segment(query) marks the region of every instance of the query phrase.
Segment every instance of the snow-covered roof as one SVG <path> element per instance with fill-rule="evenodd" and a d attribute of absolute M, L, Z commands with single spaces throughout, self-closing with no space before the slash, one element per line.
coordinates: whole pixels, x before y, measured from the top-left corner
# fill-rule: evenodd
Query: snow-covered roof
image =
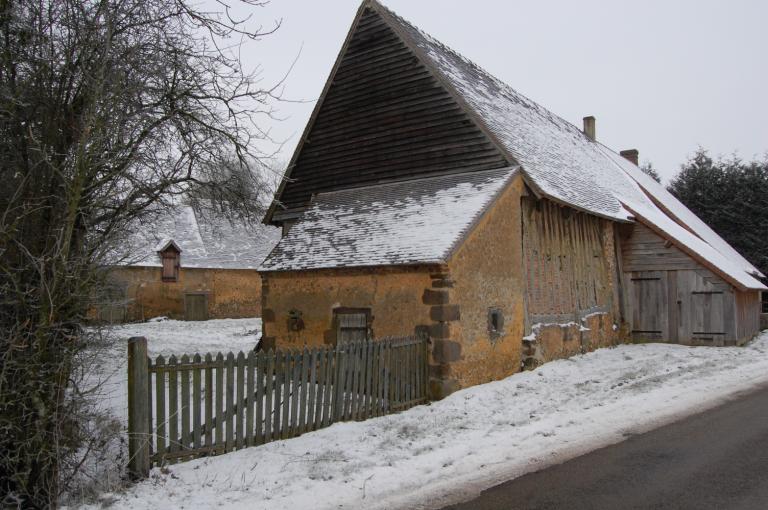
<path fill-rule="evenodd" d="M 652 201 L 660 194 L 658 188 L 663 188 L 651 178 L 645 175 L 637 166 L 606 148 L 601 146 L 605 153 L 623 173 L 637 178 L 656 193 L 651 194 L 637 181 L 630 179 L 623 181 L 627 184 L 621 188 L 622 203 L 636 219 L 671 241 L 682 250 L 716 271 L 720 272 L 743 288 L 764 289 L 764 285 L 749 273 L 745 265 L 752 266 L 740 256 L 734 257 L 720 251 L 706 241 L 705 238 L 691 228 L 686 228 L 669 216 Z M 670 206 L 686 210 L 688 215 L 695 217 L 690 211 L 677 201 L 677 206 L 666 198 Z M 710 237 L 714 236 L 732 252 L 737 253 L 711 230 Z M 657 186 L 652 186 L 639 176 L 647 177 Z"/>
<path fill-rule="evenodd" d="M 740 287 L 766 289 L 755 277 L 761 273 L 670 194 L 626 159 L 587 137 L 580 129 L 529 99 L 373 0 L 363 5 L 371 6 L 386 20 L 496 143 L 500 150 L 516 163 L 531 188 L 539 195 L 589 213 L 621 222 L 639 220 L 671 240 L 687 253 Z M 305 269 L 327 267 L 440 262 L 446 258 L 446 241 L 467 226 L 465 212 L 460 207 L 446 215 L 445 204 L 460 205 L 459 195 L 450 191 L 451 177 L 417 181 L 336 192 L 319 195 L 261 268 L 265 270 Z M 411 218 L 415 225 L 402 221 L 402 210 L 417 210 L 419 214 Z M 445 238 L 423 238 L 433 230 L 445 234 Z M 474 216 L 483 212 L 473 204 L 468 206 Z M 386 199 L 378 199 L 380 193 L 385 193 Z M 460 177 L 469 181 L 471 174 Z"/>
<path fill-rule="evenodd" d="M 624 158 L 607 149 L 612 158 L 616 160 L 623 170 L 650 196 L 657 206 L 675 218 L 693 233 L 725 256 L 733 263 L 746 272 L 760 276 L 765 276 L 715 232 L 711 228 L 670 193 L 665 187 L 643 172 L 635 165 Z"/>
<path fill-rule="evenodd" d="M 258 223 L 250 224 L 233 222 L 209 212 L 202 213 L 187 205 L 177 205 L 154 215 L 152 225 L 135 225 L 129 240 L 125 245 L 125 251 L 116 257 L 125 262 L 119 265 L 140 266 L 161 266 L 161 259 L 158 252 L 172 243 L 181 251 L 181 267 L 200 268 L 256 269 L 280 239 L 280 229 Z"/>
<path fill-rule="evenodd" d="M 429 264 L 444 263 L 464 236 L 517 172 L 517 168 L 499 169 L 434 177 L 318 194 L 309 207 L 260 267 L 259 271 L 273 271 L 387 265 Z"/>
<path fill-rule="evenodd" d="M 651 227 L 668 235 L 690 254 L 698 258 L 746 288 L 766 288 L 751 275 L 762 276 L 760 272 L 682 204 L 629 161 L 587 137 L 580 129 L 514 90 L 476 65 L 374 1 L 373 5 L 436 73 L 443 83 L 456 94 L 478 121 L 506 152 L 519 164 L 528 184 L 538 193 L 556 201 L 593 214 L 620 221 L 633 220 L 636 212 Z M 672 219 L 664 210 L 676 218 Z"/>

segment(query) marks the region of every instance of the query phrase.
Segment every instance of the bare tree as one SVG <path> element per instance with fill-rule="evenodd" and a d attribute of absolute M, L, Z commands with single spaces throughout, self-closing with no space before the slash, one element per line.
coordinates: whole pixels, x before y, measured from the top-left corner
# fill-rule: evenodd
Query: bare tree
<path fill-rule="evenodd" d="M 270 34 L 279 24 L 255 28 L 250 18 L 238 19 L 227 4 L 217 3 L 219 11 L 208 11 L 188 0 L 0 0 L 0 321 L 0 497 L 4 506 L 54 507 L 59 490 L 61 459 L 77 447 L 77 424 L 68 419 L 68 391 L 74 356 L 83 345 L 82 322 L 105 256 L 112 251 L 126 227 L 177 195 L 208 188 L 207 196 L 245 219 L 259 219 L 264 202 L 250 199 L 259 182 L 243 185 L 256 175 L 250 167 L 266 155 L 255 150 L 257 141 L 269 138 L 262 126 L 272 115 L 271 107 L 280 90 L 259 88 L 258 76 L 241 68 L 237 48 L 244 41 Z M 256 0 L 240 0 L 251 13 L 264 3 Z"/>

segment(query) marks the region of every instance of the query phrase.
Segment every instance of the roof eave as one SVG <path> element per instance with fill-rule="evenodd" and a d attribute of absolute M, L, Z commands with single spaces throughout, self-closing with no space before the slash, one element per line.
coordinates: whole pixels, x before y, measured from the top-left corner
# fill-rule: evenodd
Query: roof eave
<path fill-rule="evenodd" d="M 420 261 L 412 261 L 401 263 L 366 264 L 362 265 L 339 265 L 315 267 L 282 268 L 280 269 L 264 269 L 260 267 L 256 270 L 261 274 L 278 273 L 314 272 L 325 271 L 335 271 L 342 270 L 359 271 L 388 268 L 416 268 L 422 266 L 426 268 L 432 268 L 446 265 L 448 261 L 440 259 Z"/>
<path fill-rule="evenodd" d="M 393 17 L 397 16 L 376 0 L 366 0 L 363 5 L 369 4 L 385 19 L 406 45 L 419 59 L 441 85 L 451 96 L 468 116 L 488 138 L 494 146 L 507 160 L 509 166 L 518 166 L 526 183 L 539 198 L 544 197 L 558 203 L 586 213 L 618 222 L 631 223 L 632 219 L 624 219 L 614 216 L 597 213 L 563 201 L 545 192 L 527 172 L 523 166 L 490 129 L 485 122 L 466 101 L 449 80 L 445 78 L 438 68 L 433 64 L 432 59 L 421 50 Z"/>
<path fill-rule="evenodd" d="M 690 248 L 667 233 L 627 205 L 623 204 L 637 219 L 637 221 L 641 223 L 659 235 L 706 268 L 725 280 L 740 291 L 757 290 L 768 290 L 765 286 L 761 287 L 749 287 L 744 285 L 735 278 L 708 261 L 694 250 Z"/>
<path fill-rule="evenodd" d="M 474 217 L 469 225 L 461 232 L 459 236 L 452 244 L 442 258 L 447 262 L 451 260 L 455 254 L 471 235 L 488 212 L 493 209 L 500 198 L 507 190 L 514 180 L 516 176 L 521 175 L 519 165 L 515 165 L 512 171 L 506 181 L 492 197 L 486 206 Z"/>

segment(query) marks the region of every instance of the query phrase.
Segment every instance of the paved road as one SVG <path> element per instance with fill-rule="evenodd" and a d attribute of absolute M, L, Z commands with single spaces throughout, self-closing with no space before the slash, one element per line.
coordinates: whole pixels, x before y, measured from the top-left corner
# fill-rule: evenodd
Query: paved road
<path fill-rule="evenodd" d="M 601 449 L 559 465 L 512 480 L 482 492 L 477 499 L 447 508 L 454 510 L 576 509 L 739 509 L 768 509 L 768 387 L 741 397 L 720 407 L 644 434 L 634 436 L 619 444 Z"/>

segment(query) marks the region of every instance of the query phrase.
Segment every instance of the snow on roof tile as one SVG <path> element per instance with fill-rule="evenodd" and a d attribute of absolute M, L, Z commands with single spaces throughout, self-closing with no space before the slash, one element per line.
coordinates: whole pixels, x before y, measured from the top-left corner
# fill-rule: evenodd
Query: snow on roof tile
<path fill-rule="evenodd" d="M 223 217 L 216 217 L 211 213 L 197 214 L 192 206 L 178 205 L 158 214 L 151 225 L 136 226 L 130 240 L 127 244 L 128 252 L 118 258 L 127 261 L 120 265 L 141 266 L 161 266 L 161 260 L 158 254 L 159 246 L 165 247 L 172 241 L 181 249 L 181 267 L 200 268 L 255 269 L 278 242 L 280 238 L 280 229 L 262 224 L 248 225 L 236 222 L 232 223 Z"/>
<path fill-rule="evenodd" d="M 748 288 L 766 288 L 751 276 L 762 274 L 659 184 L 650 182 L 635 165 L 586 137 L 577 127 L 517 92 L 479 67 L 374 1 L 380 13 L 386 17 L 407 40 L 411 46 L 423 55 L 442 79 L 453 89 L 491 134 L 516 161 L 534 189 L 552 199 L 590 213 L 620 221 L 633 218 L 623 204 L 629 205 L 648 222 L 669 235 L 675 235 L 676 240 L 736 281 Z M 649 194 L 696 234 L 692 236 L 651 201 Z"/>
<path fill-rule="evenodd" d="M 560 201 L 594 214 L 622 221 L 629 219 L 619 202 L 602 181 L 607 162 L 598 149 L 578 128 L 517 92 L 473 63 L 380 5 L 380 12 L 392 22 L 417 50 L 422 53 L 444 81 L 452 87 L 509 154 L 522 166 L 523 171 L 542 193 Z"/>
<path fill-rule="evenodd" d="M 622 157 L 617 155 L 608 149 L 604 149 L 614 158 L 621 167 L 641 188 L 646 193 L 662 207 L 700 238 L 725 256 L 747 273 L 763 277 L 764 275 L 699 218 L 668 191 L 665 187 L 643 172 L 636 166 Z"/>
<path fill-rule="evenodd" d="M 260 267 L 259 271 L 274 271 L 367 266 L 442 263 L 446 261 L 453 249 L 516 173 L 516 167 L 427 178 L 318 194 L 310 206 Z"/>
<path fill-rule="evenodd" d="M 648 225 L 651 229 L 661 233 L 685 251 L 694 253 L 706 264 L 725 274 L 744 288 L 757 289 L 767 289 L 764 285 L 757 280 L 747 271 L 742 262 L 750 264 L 740 257 L 735 258 L 723 253 L 710 244 L 696 232 L 689 230 L 674 220 L 654 204 L 649 195 L 645 193 L 639 183 L 631 179 L 624 182 L 629 184 L 622 194 L 623 202 L 626 207 L 640 221 Z M 638 174 L 646 175 L 634 165 L 621 156 L 603 147 L 605 154 L 621 169 L 644 181 Z M 678 202 L 679 206 L 686 210 L 690 216 L 695 216 Z M 712 232 L 723 244 L 728 244 Z M 635 191 L 629 192 L 629 187 L 634 187 Z M 647 177 L 661 188 L 652 178 Z"/>

